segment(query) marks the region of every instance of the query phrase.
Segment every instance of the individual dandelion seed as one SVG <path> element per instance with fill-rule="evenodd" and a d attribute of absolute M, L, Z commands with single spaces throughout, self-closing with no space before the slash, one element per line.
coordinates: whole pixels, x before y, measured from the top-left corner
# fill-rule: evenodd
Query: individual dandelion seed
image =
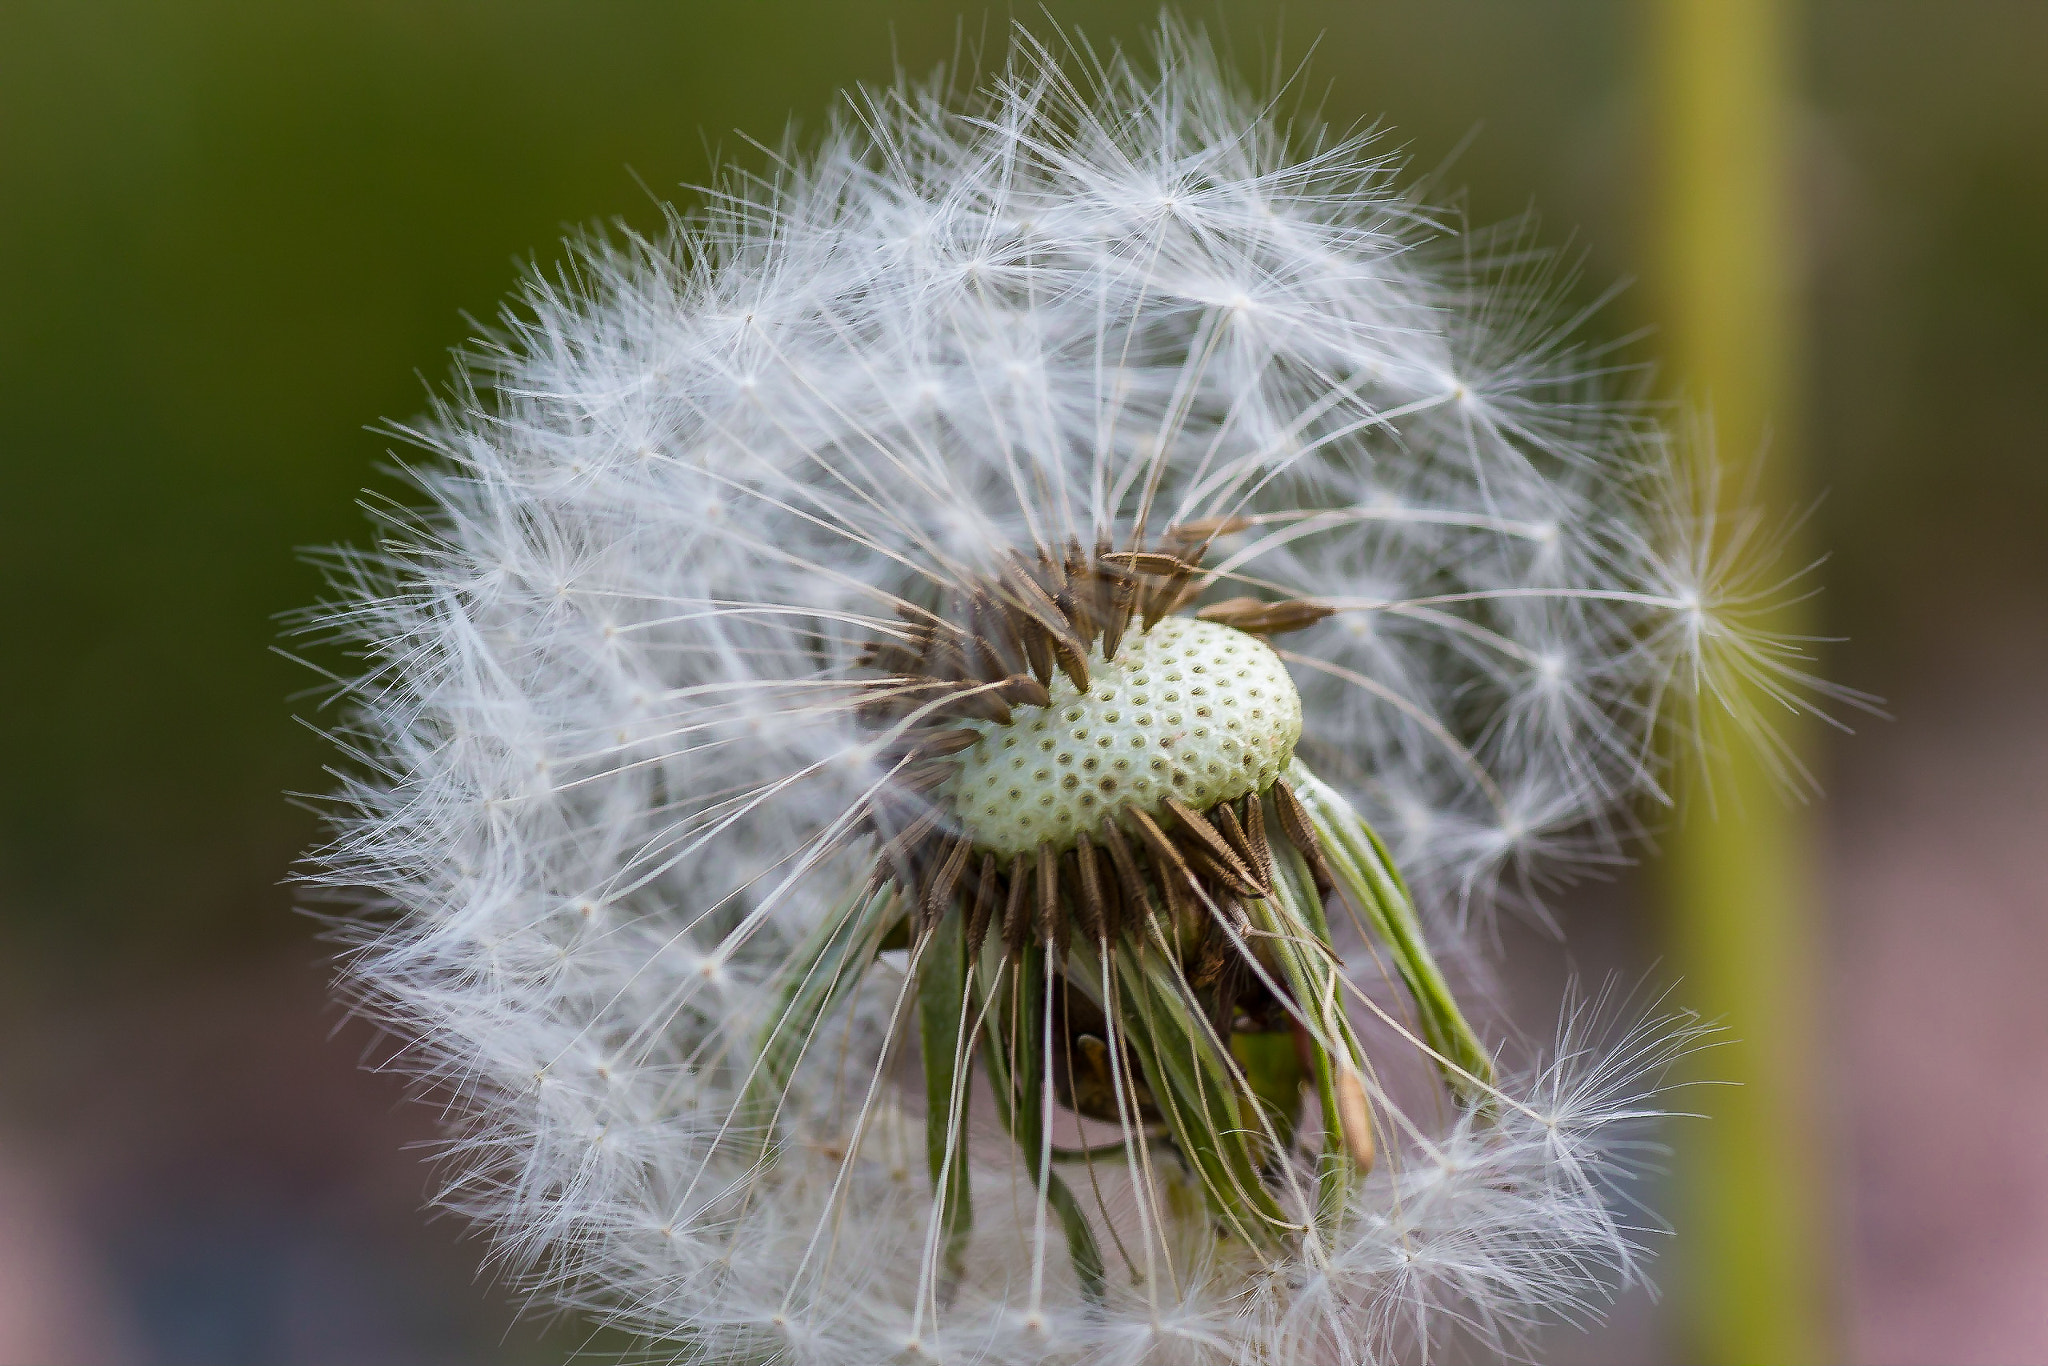
<path fill-rule="evenodd" d="M 1780 643 L 1744 634 L 1659 432 L 1557 331 L 1519 239 L 1451 243 L 1365 140 L 1288 127 L 1228 83 L 1199 39 L 1169 27 L 1150 71 L 1119 57 L 1072 72 L 1026 36 L 980 93 L 892 87 L 764 181 L 741 177 L 661 239 L 582 243 L 568 277 L 541 281 L 413 438 L 436 456 L 374 550 L 336 556 L 337 599 L 315 622 L 365 655 L 339 736 L 361 758 L 317 877 L 366 904 L 346 923 L 348 989 L 407 1043 L 403 1062 L 450 1099 L 447 1203 L 484 1221 L 534 1293 L 638 1330 L 678 1361 L 1412 1361 L 1461 1331 L 1506 1352 L 1546 1319 L 1582 1317 L 1636 1267 L 1635 1232 L 1607 1208 L 1620 1130 L 1655 1113 L 1639 1083 L 1676 1045 L 1636 1035 L 1612 1058 L 1569 1029 L 1550 1063 L 1511 1071 L 1477 1033 L 1431 946 L 1546 873 L 1619 858 L 1631 799 L 1655 793 L 1658 728 L 1727 668 L 1789 670 Z"/>

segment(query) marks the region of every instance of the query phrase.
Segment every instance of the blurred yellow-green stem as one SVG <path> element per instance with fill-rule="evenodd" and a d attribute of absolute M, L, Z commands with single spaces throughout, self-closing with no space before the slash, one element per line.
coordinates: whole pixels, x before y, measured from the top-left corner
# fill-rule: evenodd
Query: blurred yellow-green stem
<path fill-rule="evenodd" d="M 1710 1119 L 1679 1134 L 1678 1290 L 1682 1359 L 1705 1366 L 1831 1360 L 1824 1270 L 1825 1174 L 1817 1160 L 1814 1043 L 1816 921 L 1810 813 L 1777 791 L 1764 757 L 1710 715 L 1703 761 L 1687 763 L 1669 871 L 1672 950 L 1685 1002 L 1724 1024 L 1729 1044 L 1708 1054 L 1702 1070 L 1738 1085 L 1697 1093 Z M 1698 458 L 1725 461 L 1724 508 L 1748 494 L 1781 511 L 1802 500 L 1795 453 L 1799 330 L 1794 290 L 1790 147 L 1791 4 L 1786 0 L 1659 0 L 1649 32 L 1654 102 L 1653 290 L 1674 378 L 1710 413 L 1718 451 L 1702 446 Z M 1800 632 L 1804 611 L 1793 606 L 1767 625 Z M 1768 447 L 1761 486 L 1749 483 L 1747 466 Z"/>

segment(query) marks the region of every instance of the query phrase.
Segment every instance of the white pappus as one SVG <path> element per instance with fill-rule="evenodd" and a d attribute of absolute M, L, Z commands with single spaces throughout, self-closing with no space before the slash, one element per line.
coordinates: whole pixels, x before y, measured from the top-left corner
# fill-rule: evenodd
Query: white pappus
<path fill-rule="evenodd" d="M 349 997 L 403 1041 L 399 1062 L 446 1104 L 446 1202 L 490 1227 L 506 1265 L 542 1296 L 646 1333 L 656 1354 L 693 1362 L 1373 1362 L 1427 1359 L 1458 1333 L 1512 1353 L 1542 1321 L 1589 1316 L 1636 1270 L 1637 1235 L 1609 1190 L 1682 1031 L 1637 1033 L 1604 1051 L 1577 1030 L 1518 1073 L 1476 1035 L 1433 954 L 1504 896 L 1532 905 L 1543 876 L 1621 858 L 1632 801 L 1657 797 L 1661 732 L 1733 669 L 1797 676 L 1789 643 L 1749 634 L 1668 441 L 1551 315 L 1555 275 L 1520 237 L 1449 234 L 1369 142 L 1286 125 L 1228 81 L 1199 38 L 1169 26 L 1151 64 L 1053 53 L 1024 37 L 976 94 L 904 85 L 862 96 L 815 149 L 725 186 L 661 237 L 583 241 L 560 280 L 536 280 L 415 438 L 419 505 L 386 511 L 378 545 L 331 558 L 335 596 L 307 625 L 358 652 L 334 733 L 356 762 L 312 879 L 357 907 L 339 921 Z"/>

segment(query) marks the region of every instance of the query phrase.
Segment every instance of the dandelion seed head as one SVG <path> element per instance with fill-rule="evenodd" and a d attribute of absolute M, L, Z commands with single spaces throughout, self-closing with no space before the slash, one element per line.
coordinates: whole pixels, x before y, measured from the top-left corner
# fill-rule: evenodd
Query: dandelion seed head
<path fill-rule="evenodd" d="M 1413 1107 L 1370 1084 L 1355 1025 L 1377 1000 L 1325 955 L 1286 956 L 1307 931 L 1288 906 L 1414 916 L 1413 955 L 1572 867 L 1620 858 L 1634 798 L 1658 795 L 1657 744 L 1673 698 L 1732 695 L 1731 670 L 1803 686 L 1745 619 L 1740 577 L 1715 560 L 1667 440 L 1549 320 L 1557 285 L 1515 228 L 1451 241 L 1372 139 L 1324 136 L 1238 90 L 1197 36 L 1169 26 L 1149 63 L 1110 56 L 1076 74 L 1026 34 L 979 91 L 907 83 L 876 91 L 765 177 L 735 176 L 663 236 L 581 240 L 570 272 L 535 279 L 409 438 L 425 448 L 417 508 L 387 510 L 373 548 L 332 557 L 333 596 L 311 625 L 360 654 L 334 735 L 354 760 L 315 879 L 361 907 L 341 923 L 347 991 L 404 1042 L 400 1063 L 447 1103 L 446 1204 L 492 1229 L 502 1267 L 543 1298 L 637 1330 L 680 1361 L 1162 1362 L 1419 1360 L 1457 1332 L 1511 1350 L 1544 1318 L 1588 1316 L 1641 1255 L 1609 1198 L 1621 1134 L 1656 1110 L 1633 1077 L 1663 1055 L 1636 1039 L 1614 1060 L 1568 1028 L 1557 1059 L 1516 1075 L 1440 1018 L 1433 1048 L 1460 1050 L 1453 1106 Z M 1179 1052 L 1224 1087 L 1273 1078 L 1226 1123 L 1181 1130 L 1161 1015 Z M 1343 1061 L 1352 1091 L 1324 1104 L 1297 1051 Z M 1233 1200 L 1189 1132 L 1243 1155 Z"/>

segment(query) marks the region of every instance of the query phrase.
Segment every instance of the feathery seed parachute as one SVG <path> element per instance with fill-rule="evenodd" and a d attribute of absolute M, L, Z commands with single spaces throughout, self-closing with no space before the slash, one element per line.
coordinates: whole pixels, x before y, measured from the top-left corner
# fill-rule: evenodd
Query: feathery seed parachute
<path fill-rule="evenodd" d="M 1584 1317 L 1636 1270 L 1636 1237 L 1608 1193 L 1674 1036 L 1648 1029 L 1603 1049 L 1570 1013 L 1553 1054 L 1509 1068 L 1441 956 L 1468 920 L 1572 867 L 1620 858 L 1630 801 L 1656 794 L 1659 729 L 1731 669 L 1774 669 L 1781 644 L 1742 634 L 1664 437 L 1548 316 L 1555 278 L 1518 236 L 1449 235 L 1366 140 L 1284 126 L 1225 79 L 1199 40 L 1170 29 L 1149 68 L 1117 58 L 1078 78 L 1029 40 L 971 97 L 907 86 L 866 95 L 816 150 L 725 188 L 661 238 L 582 243 L 561 281 L 538 280 L 425 424 L 417 510 L 391 513 L 377 548 L 335 557 L 336 596 L 317 623 L 361 652 L 339 737 L 360 759 L 316 877 L 361 905 L 343 924 L 346 990 L 405 1043 L 401 1060 L 450 1107 L 447 1202 L 491 1228 L 505 1264 L 541 1295 L 635 1329 L 689 1362 L 1373 1362 L 1423 1359 L 1457 1331 L 1507 1352 L 1546 1319 Z"/>

